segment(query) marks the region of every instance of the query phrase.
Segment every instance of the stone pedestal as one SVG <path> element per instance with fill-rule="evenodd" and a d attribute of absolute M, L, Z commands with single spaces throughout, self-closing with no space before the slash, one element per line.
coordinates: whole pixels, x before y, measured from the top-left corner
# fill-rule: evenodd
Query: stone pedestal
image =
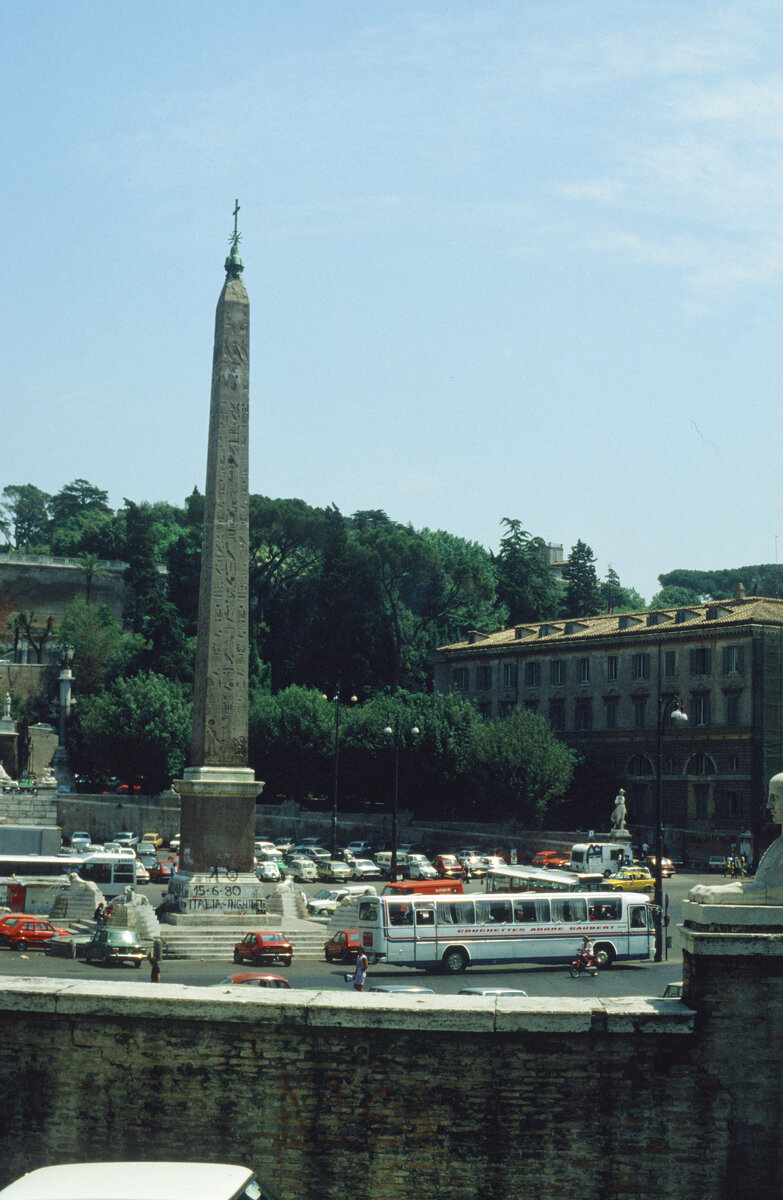
<path fill-rule="evenodd" d="M 696 1027 L 699 1037 L 699 1057 L 704 1095 L 721 1096 L 731 1133 L 725 1151 L 724 1195 L 736 1200 L 779 1197 L 783 1175 L 783 1154 L 780 1083 L 783 1074 L 783 1045 L 780 1034 L 783 1023 L 783 905 L 737 905 L 684 901 L 680 933 L 683 952 L 683 1001 L 697 1012 Z"/>

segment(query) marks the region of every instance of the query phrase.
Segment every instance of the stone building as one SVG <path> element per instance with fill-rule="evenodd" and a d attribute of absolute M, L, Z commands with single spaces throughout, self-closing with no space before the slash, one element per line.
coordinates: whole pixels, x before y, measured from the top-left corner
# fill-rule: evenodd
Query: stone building
<path fill-rule="evenodd" d="M 524 624 L 490 634 L 471 633 L 466 641 L 439 648 L 433 659 L 436 691 L 457 691 L 474 702 L 483 716 L 496 719 L 522 706 L 545 717 L 556 732 L 627 793 L 630 824 L 637 836 L 651 835 L 655 819 L 659 713 L 677 695 L 689 719 L 677 730 L 667 721 L 663 729 L 662 758 L 664 845 L 669 852 L 694 856 L 744 850 L 755 854 L 767 839 L 766 781 L 783 767 L 783 600 L 745 596 L 741 588 L 735 599 L 685 607 Z"/>

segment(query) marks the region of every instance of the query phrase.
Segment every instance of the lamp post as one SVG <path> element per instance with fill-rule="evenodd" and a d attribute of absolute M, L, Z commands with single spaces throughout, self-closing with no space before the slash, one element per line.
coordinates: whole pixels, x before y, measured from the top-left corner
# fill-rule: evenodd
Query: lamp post
<path fill-rule="evenodd" d="M 331 822 L 331 850 L 332 858 L 336 858 L 337 842 L 337 821 L 339 774 L 339 742 L 341 695 L 341 684 L 338 678 L 332 702 L 334 704 L 335 716 L 334 751 L 334 777 Z M 350 700 L 351 704 L 356 703 L 358 699 L 356 695 L 351 695 Z M 323 698 L 328 699 L 324 693 Z"/>
<path fill-rule="evenodd" d="M 684 726 L 688 721 L 687 713 L 683 709 L 679 695 L 664 696 L 662 692 L 661 647 L 659 642 L 658 649 L 658 689 L 656 789 L 655 861 L 654 880 L 654 902 L 657 912 L 654 962 L 662 961 L 665 935 L 663 909 L 663 880 L 662 865 L 663 843 L 663 742 L 666 723 L 669 719 L 678 727 Z"/>
<path fill-rule="evenodd" d="M 395 718 L 394 727 L 388 726 L 383 731 L 385 735 L 393 738 L 394 752 L 394 781 L 392 819 L 392 843 L 390 867 L 390 878 L 393 882 L 396 878 L 397 866 L 398 820 L 399 780 L 399 750 L 402 737 L 398 718 Z M 414 738 L 421 732 L 415 724 L 410 728 L 410 733 Z"/>

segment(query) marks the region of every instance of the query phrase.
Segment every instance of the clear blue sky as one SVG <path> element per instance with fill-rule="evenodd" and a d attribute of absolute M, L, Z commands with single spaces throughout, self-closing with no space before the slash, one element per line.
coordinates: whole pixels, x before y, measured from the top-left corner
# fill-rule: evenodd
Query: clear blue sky
<path fill-rule="evenodd" d="M 779 3 L 645 0 L 443 0 L 353 3 L 348 0 L 11 3 L 0 6 L 0 79 L 5 167 L 0 206 L 6 262 L 2 292 L 3 466 L 0 485 L 32 482 L 52 493 L 80 475 L 107 489 L 114 507 L 127 498 L 178 502 L 204 483 L 213 323 L 236 196 L 251 303 L 251 490 L 340 509 L 384 508 L 393 519 L 450 531 L 496 549 L 503 515 L 567 549 L 580 537 L 594 547 L 601 575 L 609 563 L 649 600 L 661 571 L 774 561 L 780 518 L 783 199 L 783 14 Z"/>

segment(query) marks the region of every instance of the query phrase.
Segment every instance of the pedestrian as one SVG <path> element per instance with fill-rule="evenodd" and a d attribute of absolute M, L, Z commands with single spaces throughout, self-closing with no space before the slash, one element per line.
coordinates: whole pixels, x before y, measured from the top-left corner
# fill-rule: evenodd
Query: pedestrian
<path fill-rule="evenodd" d="M 152 961 L 150 981 L 154 983 L 159 983 L 161 980 L 161 976 L 159 960 L 153 957 Z"/>
<path fill-rule="evenodd" d="M 94 919 L 97 924 L 101 926 L 104 922 L 105 908 L 105 903 L 100 902 L 96 908 L 94 914 Z"/>
<path fill-rule="evenodd" d="M 361 992 L 363 990 L 366 979 L 368 966 L 369 965 L 368 958 L 364 950 L 360 948 L 357 954 L 356 967 L 353 986 L 355 990 Z"/>

